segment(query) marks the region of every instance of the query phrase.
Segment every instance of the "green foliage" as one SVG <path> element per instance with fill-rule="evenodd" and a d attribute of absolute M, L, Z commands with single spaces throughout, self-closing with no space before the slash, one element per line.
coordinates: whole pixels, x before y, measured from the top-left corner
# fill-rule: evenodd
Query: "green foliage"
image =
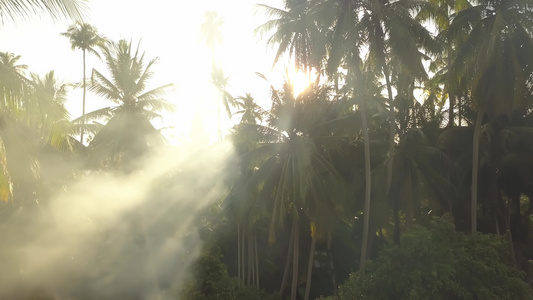
<path fill-rule="evenodd" d="M 340 299 L 533 299 L 533 293 L 527 284 L 522 280 L 523 274 L 515 269 L 508 263 L 510 256 L 506 241 L 503 237 L 489 234 L 479 234 L 467 235 L 456 232 L 452 221 L 448 217 L 441 218 L 435 217 L 428 228 L 415 225 L 401 237 L 401 246 L 391 245 L 385 247 L 375 261 L 369 262 L 365 273 L 352 273 L 349 279 L 340 287 L 339 294 Z"/>
<path fill-rule="evenodd" d="M 274 300 L 279 299 L 279 296 L 274 294 L 268 294 L 261 290 L 253 286 L 241 287 L 238 278 L 229 276 L 226 265 L 222 261 L 223 257 L 218 246 L 214 245 L 204 247 L 204 251 L 196 263 L 192 265 L 191 270 L 192 277 L 185 283 L 179 292 L 178 299 L 197 300 L 226 300 L 249 299 L 255 299 Z"/>
<path fill-rule="evenodd" d="M 196 263 L 192 267 L 192 274 L 193 278 L 187 283 L 180 293 L 180 299 L 235 299 L 235 287 L 236 283 L 229 277 L 226 266 L 221 261 L 222 256 L 218 248 L 212 246 L 212 248 L 204 251 Z"/>

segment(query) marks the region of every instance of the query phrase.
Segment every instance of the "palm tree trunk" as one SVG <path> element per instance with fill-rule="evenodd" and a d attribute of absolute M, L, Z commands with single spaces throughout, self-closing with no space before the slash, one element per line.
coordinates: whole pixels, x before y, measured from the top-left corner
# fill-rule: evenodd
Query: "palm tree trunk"
<path fill-rule="evenodd" d="M 82 122 L 80 138 L 80 143 L 84 144 L 83 143 L 84 133 L 85 120 L 85 116 L 86 96 L 86 51 L 87 50 L 83 49 L 83 90 L 82 109 Z"/>
<path fill-rule="evenodd" d="M 252 249 L 252 240 L 250 236 L 248 236 L 248 265 L 247 282 L 247 286 L 250 286 L 251 284 L 252 275 L 253 269 L 253 263 L 252 258 L 253 260 Z"/>
<path fill-rule="evenodd" d="M 245 244 L 245 236 L 244 227 L 242 230 L 241 239 L 242 237 L 241 244 L 241 266 L 242 282 L 244 286 L 245 284 Z"/>
<path fill-rule="evenodd" d="M 250 251 L 251 263 L 251 272 L 252 270 L 251 279 L 251 285 L 254 286 L 255 284 L 255 273 L 256 273 L 255 269 L 255 265 L 254 244 L 253 233 L 250 237 L 250 239 L 249 243 L 251 247 Z"/>
<path fill-rule="evenodd" d="M 395 149 L 396 120 L 395 117 L 394 101 L 392 93 L 392 89 L 390 80 L 389 76 L 389 72 L 387 64 L 383 61 L 382 68 L 385 79 L 387 88 L 389 103 L 389 120 L 390 124 L 389 147 L 389 157 L 387 167 L 387 184 L 386 189 L 388 194 L 390 188 L 392 177 L 393 160 Z"/>
<path fill-rule="evenodd" d="M 293 224 L 294 230 L 294 235 L 293 258 L 292 277 L 291 296 L 291 300 L 296 300 L 298 287 L 298 280 L 299 258 L 299 228 L 298 217 L 294 216 Z"/>
<path fill-rule="evenodd" d="M 456 96 L 454 92 L 451 90 L 450 85 L 451 76 L 450 75 L 450 67 L 448 69 L 448 95 L 449 101 L 448 118 L 448 122 L 447 127 L 453 127 L 454 125 L 455 114 L 454 113 Z M 448 66 L 453 66 L 452 65 L 453 63 L 451 58 L 451 54 L 452 50 L 451 47 L 448 47 L 448 59 L 447 57 L 448 62 Z M 459 125 L 460 127 L 460 122 Z"/>
<path fill-rule="evenodd" d="M 311 284 L 313 267 L 315 248 L 316 243 L 316 239 L 312 234 L 311 239 L 311 246 L 309 260 L 308 265 L 307 276 L 305 293 L 304 300 L 308 300 L 309 298 Z"/>
<path fill-rule="evenodd" d="M 462 107 L 461 103 L 462 97 L 461 95 L 458 95 L 457 99 L 458 117 L 458 125 L 459 127 L 462 126 Z"/>
<path fill-rule="evenodd" d="M 288 245 L 288 249 L 285 267 L 281 285 L 279 294 L 282 296 L 285 289 L 286 283 L 288 278 L 289 268 L 290 265 L 292 261 L 292 251 L 294 243 L 293 241 L 294 239 L 294 231 L 295 229 L 293 225 L 292 227 Z"/>
<path fill-rule="evenodd" d="M 256 282 L 256 287 L 260 288 L 259 287 L 259 270 L 258 259 L 257 242 L 257 237 L 258 236 L 254 235 L 254 242 L 255 260 Z"/>
<path fill-rule="evenodd" d="M 371 173 L 369 141 L 368 126 L 366 116 L 366 104 L 364 101 L 360 101 L 362 123 L 364 143 L 365 167 L 365 189 L 364 212 L 364 218 L 363 237 L 359 271 L 364 272 L 368 242 L 370 209 L 371 189 Z"/>
<path fill-rule="evenodd" d="M 218 124 L 217 135 L 217 139 L 219 142 L 222 141 L 222 130 L 221 113 L 221 103 L 219 103 L 223 100 L 221 98 L 218 102 L 217 112 L 218 114 Z"/>
<path fill-rule="evenodd" d="M 336 295 L 337 293 L 336 274 L 334 266 L 333 256 L 331 253 L 331 231 L 328 231 L 327 250 L 329 258 L 329 265 L 331 274 L 332 286 L 333 294 Z"/>
<path fill-rule="evenodd" d="M 479 146 L 482 122 L 484 114 L 483 110 L 479 108 L 478 115 L 476 121 L 474 130 L 473 143 L 473 153 L 472 174 L 471 197 L 471 232 L 473 233 L 477 231 L 477 203 L 478 181 L 479 155 Z"/>
<path fill-rule="evenodd" d="M 241 233 L 240 224 L 237 224 L 238 236 L 237 246 L 238 248 L 238 275 L 239 281 L 240 283 L 244 283 L 241 276 L 241 244 L 240 246 L 241 238 Z"/>
<path fill-rule="evenodd" d="M 506 212 L 505 223 L 507 228 L 506 232 L 508 240 L 510 253 L 511 253 L 511 260 L 515 268 L 518 269 L 518 267 L 514 245 L 513 237 L 512 236 L 512 232 L 510 224 L 510 217 L 511 219 L 510 211 L 510 207 L 505 205 L 504 205 Z M 500 197 L 501 199 L 501 195 L 500 193 Z"/>
<path fill-rule="evenodd" d="M 448 117 L 449 118 L 448 122 L 447 127 L 453 127 L 454 125 L 455 113 L 454 115 L 455 101 L 455 94 L 449 91 L 448 94 L 449 98 L 449 102 Z"/>

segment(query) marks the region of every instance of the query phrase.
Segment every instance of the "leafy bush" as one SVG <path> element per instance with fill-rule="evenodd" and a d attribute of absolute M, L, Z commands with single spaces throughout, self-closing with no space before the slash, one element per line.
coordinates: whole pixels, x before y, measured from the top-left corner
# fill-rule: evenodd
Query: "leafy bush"
<path fill-rule="evenodd" d="M 352 273 L 350 277 L 339 289 L 339 299 L 473 299 L 533 299 L 533 293 L 529 286 L 522 280 L 523 274 L 509 264 L 510 256 L 508 245 L 505 239 L 498 235 L 478 234 L 468 235 L 456 232 L 452 221 L 447 217 L 433 219 L 429 228 L 414 226 L 401 237 L 401 246 L 392 245 L 385 247 L 375 261 L 369 262 L 364 273 Z"/>
<path fill-rule="evenodd" d="M 238 278 L 229 276 L 226 265 L 222 261 L 222 254 L 217 246 L 213 245 L 205 247 L 203 253 L 191 268 L 191 278 L 184 284 L 179 293 L 178 299 L 197 300 L 229 300 L 252 299 L 275 300 L 279 299 L 279 296 L 267 293 L 255 287 L 250 286 L 246 287 L 242 287 L 239 282 Z"/>

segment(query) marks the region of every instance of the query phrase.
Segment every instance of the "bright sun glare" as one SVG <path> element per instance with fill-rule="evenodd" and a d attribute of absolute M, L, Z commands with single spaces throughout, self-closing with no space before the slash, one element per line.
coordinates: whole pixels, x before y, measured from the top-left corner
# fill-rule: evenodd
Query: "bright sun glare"
<path fill-rule="evenodd" d="M 170 127 L 163 131 L 174 145 L 199 139 L 216 140 L 218 128 L 218 103 L 219 95 L 210 82 L 211 64 L 211 54 L 201 36 L 200 28 L 206 11 L 215 11 L 224 21 L 221 27 L 222 41 L 216 50 L 218 61 L 229 80 L 229 93 L 236 98 L 250 92 L 258 102 L 268 100 L 268 85 L 253 75 L 257 72 L 262 73 L 272 80 L 276 88 L 281 88 L 281 81 L 276 78 L 283 78 L 283 69 L 272 69 L 273 53 L 269 52 L 265 40 L 254 34 L 252 30 L 267 21 L 267 16 L 253 13 L 256 9 L 255 4 L 246 0 L 233 0 L 234 5 L 229 6 L 220 1 L 208 0 L 191 3 L 186 10 L 177 10 L 174 3 L 164 0 L 155 0 L 148 5 L 126 0 L 91 0 L 89 23 L 97 28 L 100 34 L 117 41 L 122 38 L 130 40 L 135 44 L 141 40 L 140 49 L 146 52 L 146 59 L 160 58 L 154 69 L 154 77 L 149 83 L 152 88 L 173 82 L 174 90 L 165 97 L 177 106 L 175 113 L 163 113 L 163 120 L 157 120 L 156 128 Z M 35 19 L 19 24 L 5 24 L 0 31 L 0 38 L 5 46 L 2 50 L 21 55 L 20 62 L 27 65 L 32 72 L 44 74 L 53 69 L 58 77 L 66 82 L 81 82 L 82 56 L 81 51 L 72 51 L 68 40 L 59 34 L 66 30 L 70 22 L 64 21 L 54 23 L 47 19 Z M 66 106 L 73 119 L 81 115 L 82 89 L 71 90 Z M 289 75 L 297 96 L 309 85 L 309 77 L 299 71 Z M 88 93 L 86 111 L 90 112 L 112 104 Z M 105 63 L 92 55 L 87 55 L 87 78 L 93 68 L 106 73 Z M 221 108 L 223 135 L 235 122 L 229 119 L 223 108 Z M 283 6 L 282 0 L 262 0 L 264 4 L 276 7 Z M 116 20 L 116 11 L 124 10 L 119 23 Z M 148 21 L 139 23 L 139 16 Z M 38 49 L 34 45 L 48 45 Z M 173 32 L 170 36 L 164 32 Z"/>
<path fill-rule="evenodd" d="M 301 94 L 311 83 L 311 79 L 309 74 L 301 71 L 302 70 L 294 70 L 293 68 L 289 68 L 287 72 L 288 79 L 291 84 L 293 88 L 294 95 L 297 96 Z"/>

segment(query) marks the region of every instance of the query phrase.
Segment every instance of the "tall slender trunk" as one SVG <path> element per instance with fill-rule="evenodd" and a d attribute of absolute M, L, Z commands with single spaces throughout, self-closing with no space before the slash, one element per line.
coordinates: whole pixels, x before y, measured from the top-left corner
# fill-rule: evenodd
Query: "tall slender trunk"
<path fill-rule="evenodd" d="M 482 122 L 484 114 L 483 110 L 479 108 L 478 113 L 475 125 L 473 139 L 473 153 L 472 174 L 471 197 L 471 232 L 473 233 L 477 231 L 477 206 L 478 186 L 479 152 L 479 146 Z"/>
<path fill-rule="evenodd" d="M 368 242 L 369 226 L 370 209 L 371 191 L 371 176 L 370 153 L 369 138 L 366 111 L 366 103 L 361 99 L 360 107 L 361 111 L 362 124 L 363 132 L 364 143 L 365 169 L 365 193 L 364 208 L 364 212 L 363 219 L 364 217 L 363 237 L 359 271 L 364 272 L 367 253 Z"/>
<path fill-rule="evenodd" d="M 253 239 L 253 237 L 251 237 L 250 241 L 251 251 L 250 249 L 251 265 L 252 274 L 251 279 L 251 285 L 254 286 L 255 284 L 255 276 L 256 272 L 255 267 L 255 257 L 254 253 L 255 249 Z"/>
<path fill-rule="evenodd" d="M 455 116 L 454 112 L 456 101 L 456 96 L 454 92 L 450 89 L 450 79 L 451 81 L 450 67 L 448 69 L 448 95 L 449 101 L 448 118 L 448 122 L 447 127 L 452 127 L 454 126 L 454 122 Z M 448 47 L 448 59 L 447 57 L 448 62 L 448 66 L 453 66 L 452 65 L 453 63 L 450 55 L 452 51 L 451 47 Z M 460 122 L 459 125 L 460 127 Z"/>
<path fill-rule="evenodd" d="M 237 246 L 238 250 L 237 252 L 238 256 L 238 275 L 239 281 L 242 285 L 244 283 L 243 279 L 241 272 L 241 243 L 241 231 L 240 224 L 237 224 L 238 236 Z"/>
<path fill-rule="evenodd" d="M 288 249 L 287 254 L 285 267 L 281 285 L 279 293 L 282 296 L 285 289 L 287 280 L 288 278 L 289 268 L 292 261 L 292 251 L 294 244 L 294 231 L 295 229 L 294 224 L 291 229 L 291 232 L 288 245 Z"/>
<path fill-rule="evenodd" d="M 299 227 L 298 216 L 294 216 L 293 224 L 294 228 L 294 235 L 293 258 L 292 277 L 291 296 L 291 300 L 296 300 L 298 287 L 299 255 Z"/>
<path fill-rule="evenodd" d="M 511 252 L 511 260 L 513 264 L 514 267 L 518 269 L 518 267 L 514 245 L 514 244 L 510 222 L 511 215 L 510 214 L 510 208 L 508 204 L 507 207 L 504 203 L 505 211 L 505 216 L 506 234 L 508 239 L 510 254 Z M 501 199 L 501 195 L 500 193 L 500 197 Z"/>
<path fill-rule="evenodd" d="M 83 49 L 83 90 L 82 109 L 82 122 L 80 138 L 80 141 L 83 145 L 84 132 L 85 120 L 85 116 L 86 96 L 86 51 L 87 50 Z"/>
<path fill-rule="evenodd" d="M 257 237 L 258 236 L 254 235 L 254 252 L 255 260 L 256 282 L 256 287 L 259 287 L 259 269 L 258 258 L 257 241 Z"/>
<path fill-rule="evenodd" d="M 222 141 L 222 130 L 221 113 L 221 104 L 220 102 L 224 100 L 220 99 L 218 102 L 217 112 L 218 114 L 218 124 L 217 135 L 217 139 L 219 142 Z"/>
<path fill-rule="evenodd" d="M 311 243 L 309 260 L 308 265 L 307 276 L 305 293 L 304 300 L 308 300 L 310 292 L 312 276 L 314 257 L 316 241 L 316 239 L 312 234 L 311 239 Z"/>
<path fill-rule="evenodd" d="M 339 94 L 339 74 L 337 71 L 334 76 L 334 80 L 335 94 L 336 99 L 338 99 L 340 95 Z"/>
<path fill-rule="evenodd" d="M 383 62 L 382 68 L 386 83 L 388 95 L 389 103 L 389 120 L 390 124 L 389 143 L 389 155 L 387 167 L 387 184 L 386 189 L 388 194 L 390 188 L 392 177 L 393 160 L 395 149 L 396 120 L 395 117 L 394 101 L 392 93 L 392 89 L 390 80 L 389 75 L 389 70 L 387 64 Z"/>
<path fill-rule="evenodd" d="M 245 244 L 245 233 L 244 228 L 242 229 L 241 238 L 242 238 L 241 243 L 241 266 L 242 282 L 244 286 L 245 284 Z"/>
<path fill-rule="evenodd" d="M 448 93 L 449 101 L 448 118 L 449 118 L 448 122 L 447 127 L 453 127 L 454 125 L 455 113 L 454 115 L 455 101 L 455 94 L 449 91 Z"/>
<path fill-rule="evenodd" d="M 333 256 L 331 253 L 331 231 L 328 231 L 327 250 L 329 258 L 329 265 L 331 274 L 332 286 L 333 294 L 336 295 L 337 293 L 336 274 L 334 265 Z"/>
<path fill-rule="evenodd" d="M 248 265 L 247 282 L 247 286 L 250 286 L 251 284 L 253 268 L 253 263 L 252 258 L 253 260 L 252 249 L 252 241 L 251 236 L 248 236 Z"/>
<path fill-rule="evenodd" d="M 462 96 L 460 95 L 459 94 L 457 98 L 458 118 L 458 125 L 459 127 L 462 126 L 462 106 L 461 104 L 462 100 Z"/>

